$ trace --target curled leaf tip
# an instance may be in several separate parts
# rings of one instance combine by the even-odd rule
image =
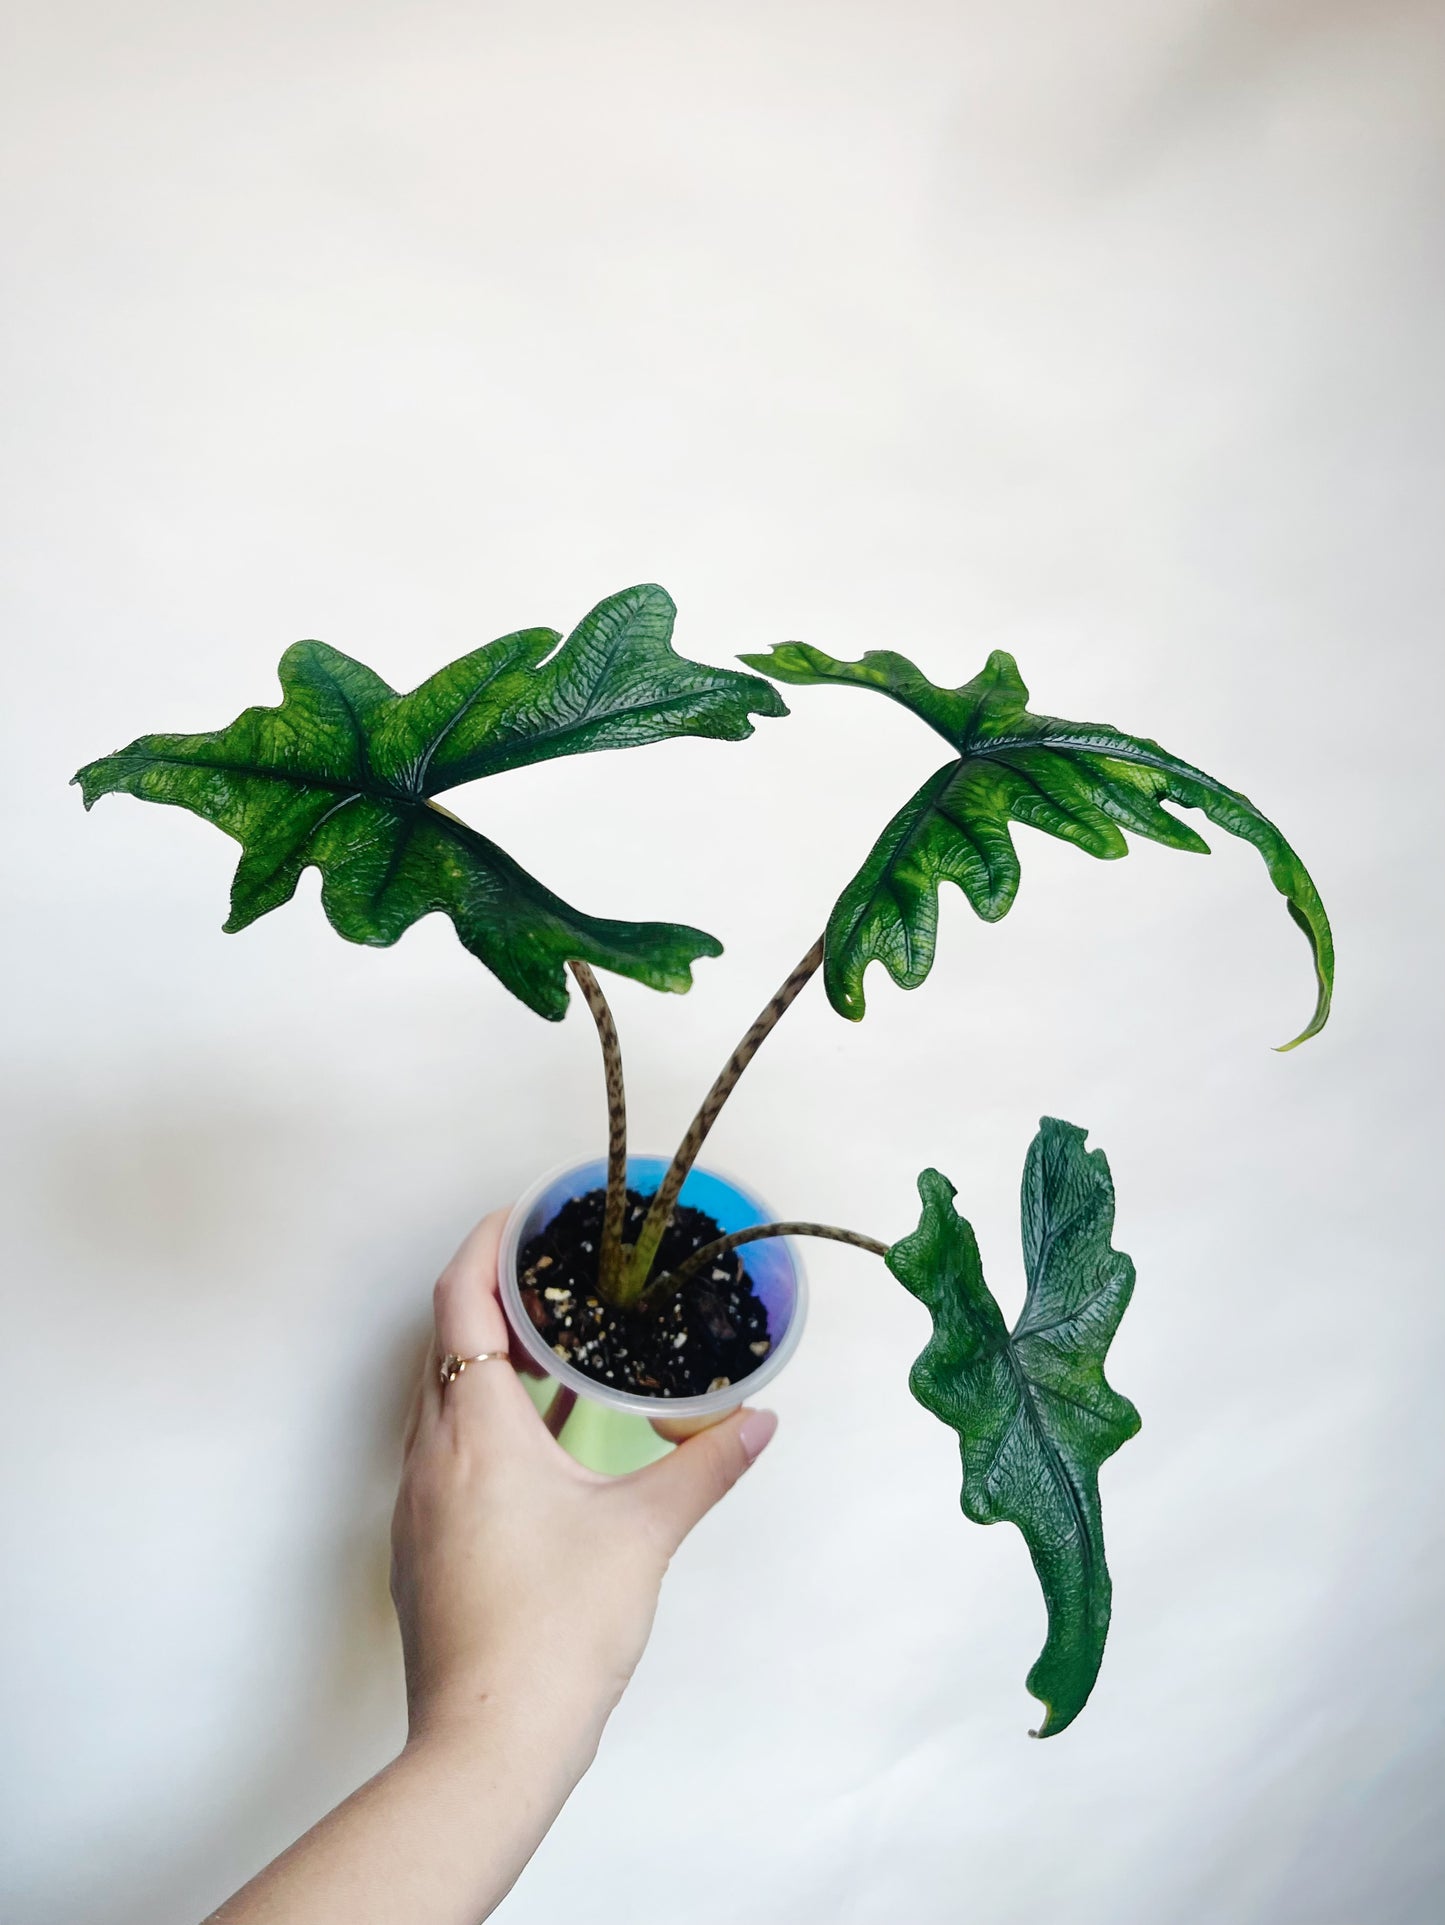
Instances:
[[[1045,1741],[1057,1736],[1074,1722],[1082,1705],[1072,1708],[1062,1717],[1056,1716],[1056,1708],[1032,1683],[1031,1679],[1026,1681],[1026,1688],[1043,1705],[1044,1715],[1038,1726],[1030,1730],[1028,1735],[1032,1738]]]
[[[1296,913],[1292,902],[1289,911],[1311,940],[1315,952],[1318,989],[1316,1005],[1309,1022],[1299,1034],[1285,1044],[1274,1047],[1276,1053],[1288,1053],[1319,1034],[1328,1022],[1332,1001],[1334,962],[1332,933],[1321,907],[1318,924],[1313,926]]]

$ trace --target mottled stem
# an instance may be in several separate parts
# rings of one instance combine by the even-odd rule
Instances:
[[[623,1274],[622,1233],[625,1219],[627,1175],[627,1134],[625,1089],[620,1045],[612,1012],[591,967],[581,960],[571,960],[568,965],[581,990],[598,1031],[604,1062],[609,1125],[607,1189],[599,1257],[598,1286],[605,1299],[614,1300]]]
[[[835,1226],[806,1222],[792,1221],[753,1226],[716,1239],[692,1254],[675,1271],[663,1273],[648,1286],[648,1291],[680,1288],[697,1272],[726,1253],[754,1241],[781,1236],[807,1236],[845,1243],[868,1251],[880,1257],[886,1257],[891,1246],[862,1234]]]
[[[678,1194],[724,1104],[758,1048],[822,963],[825,943],[819,938],[765,1006],[728,1060],[693,1119],[654,1198],[625,1268],[624,1291],[634,1296],[642,1292],[663,1236],[671,1221]]]

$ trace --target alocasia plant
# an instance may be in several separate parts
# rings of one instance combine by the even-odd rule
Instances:
[[[877,650],[849,663],[797,642],[740,659],[779,681],[869,687],[907,706],[949,743],[950,755],[892,819],[830,913],[824,931],[765,1006],[712,1085],[649,1202],[628,1202],[625,1088],[616,1028],[592,964],[662,989],[687,989],[693,960],[720,953],[713,937],[685,925],[600,920],[570,907],[434,798],[464,783],[556,756],[696,734],[736,741],[752,733],[752,717],[788,713],[769,681],[684,660],[671,649],[674,606],[662,589],[644,585],[607,598],[564,641],[554,629],[521,630],[462,658],[403,696],[368,669],[318,642],[297,643],[281,660],[282,705],[252,709],[214,734],[149,736],[79,771],[85,806],[112,791],[185,806],[242,843],[227,929],[239,929],[290,898],[308,865],[320,869],[325,914],[348,940],[387,946],[430,911],[449,914],[463,943],[536,1013],[555,1020],[567,1010],[566,968],[579,984],[602,1041],[610,1122],[605,1209],[586,1287],[631,1329],[659,1328],[659,1311],[705,1289],[720,1260],[759,1238],[814,1235],[872,1250],[930,1311],[935,1333],[912,1371],[914,1395],[960,1433],[966,1514],[1016,1522],[1029,1545],[1049,1609],[1049,1639],[1027,1682],[1048,1710],[1039,1735],[1062,1731],[1085,1703],[1098,1670],[1111,1610],[1096,1483],[1100,1463],[1138,1428],[1137,1413],[1105,1383],[1103,1358],[1134,1284],[1131,1262],[1111,1247],[1114,1193],[1101,1151],[1085,1152],[1083,1130],[1047,1118],[1029,1153],[1022,1192],[1028,1300],[1011,1333],[984,1283],[972,1232],[938,1171],[922,1174],[920,1228],[894,1245],[831,1224],[770,1222],[694,1244],[684,1260],[658,1265],[684,1182],[721,1109],[762,1042],[820,967],[832,1006],[853,1021],[864,1015],[864,972],[876,960],[907,990],[926,980],[935,956],[939,884],[952,880],[986,921],[1006,914],[1020,882],[1010,823],[1038,827],[1104,859],[1126,854],[1125,830],[1189,852],[1209,846],[1164,803],[1188,806],[1257,848],[1311,947],[1318,989],[1314,1014],[1289,1049],[1324,1027],[1334,975],[1330,927],[1313,882],[1284,837],[1245,796],[1139,735],[1032,714],[1014,659],[995,651],[980,675],[956,690],[936,686],[900,654]],[[573,1393],[562,1391],[548,1419],[555,1428]]]

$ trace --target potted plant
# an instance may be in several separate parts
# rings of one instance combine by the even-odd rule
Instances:
[[[571,972],[601,1037],[609,1122],[606,1158],[542,1178],[514,1209],[503,1241],[503,1299],[521,1351],[559,1384],[548,1418],[556,1432],[578,1394],[629,1411],[699,1422],[735,1406],[785,1364],[801,1334],[805,1291],[792,1240],[829,1238],[868,1248],[930,1312],[934,1333],[910,1373],[911,1392],[959,1434],[966,1515],[1016,1523],[1026,1540],[1047,1602],[1048,1639],[1026,1682],[1046,1708],[1038,1736],[1061,1731],[1080,1711],[1097,1677],[1111,1609],[1098,1496],[1099,1465],[1138,1429],[1138,1413],[1104,1378],[1105,1353],[1133,1290],[1133,1265],[1112,1244],[1114,1197],[1107,1161],[1076,1125],[1046,1117],[1026,1156],[1021,1197],[1027,1300],[1011,1331],[984,1281],[975,1240],[943,1174],[922,1172],[918,1228],[891,1243],[848,1227],[768,1218],[749,1190],[698,1165],[707,1135],[757,1049],[819,970],[832,1007],[853,1022],[864,1016],[864,973],[875,960],[906,990],[922,984],[934,960],[939,885],[954,882],[986,922],[1006,914],[1020,882],[1010,823],[1023,822],[1105,859],[1126,854],[1126,831],[1187,851],[1209,847],[1165,802],[1188,807],[1256,847],[1311,948],[1318,988],[1312,1019],[1287,1049],[1317,1033],[1328,1016],[1334,962],[1328,919],[1309,875],[1279,831],[1244,796],[1144,738],[1031,713],[1015,662],[1000,651],[962,688],[938,688],[900,654],[875,650],[850,663],[795,642],[741,659],[761,675],[694,664],[673,651],[674,604],[661,588],[643,585],[606,598],[564,639],[550,628],[518,631],[471,652],[402,696],[361,664],[316,641],[295,644],[279,664],[283,699],[210,734],[146,736],[78,772],[85,807],[112,791],[191,808],[242,844],[226,928],[235,932],[290,898],[304,869],[320,869],[324,913],[348,940],[387,947],[424,914],[445,912],[463,943],[530,1009],[552,1021],[566,1015]],[[823,932],[783,981],[717,1076],[671,1159],[629,1159],[621,1047],[595,969],[613,970],[658,989],[687,990],[694,960],[721,953],[715,938],[683,924],[602,920],[571,907],[435,798],[487,775],[573,753],[630,747],[685,734],[740,741],[759,717],[787,715],[775,682],[868,688],[906,706],[948,744],[948,755],[888,823],[830,912]]]

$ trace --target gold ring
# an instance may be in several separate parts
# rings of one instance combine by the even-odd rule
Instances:
[[[453,1382],[465,1371],[469,1364],[481,1364],[492,1360],[510,1361],[508,1352],[504,1351],[483,1352],[468,1358],[449,1353],[442,1359],[439,1370],[440,1381],[443,1387]]]

